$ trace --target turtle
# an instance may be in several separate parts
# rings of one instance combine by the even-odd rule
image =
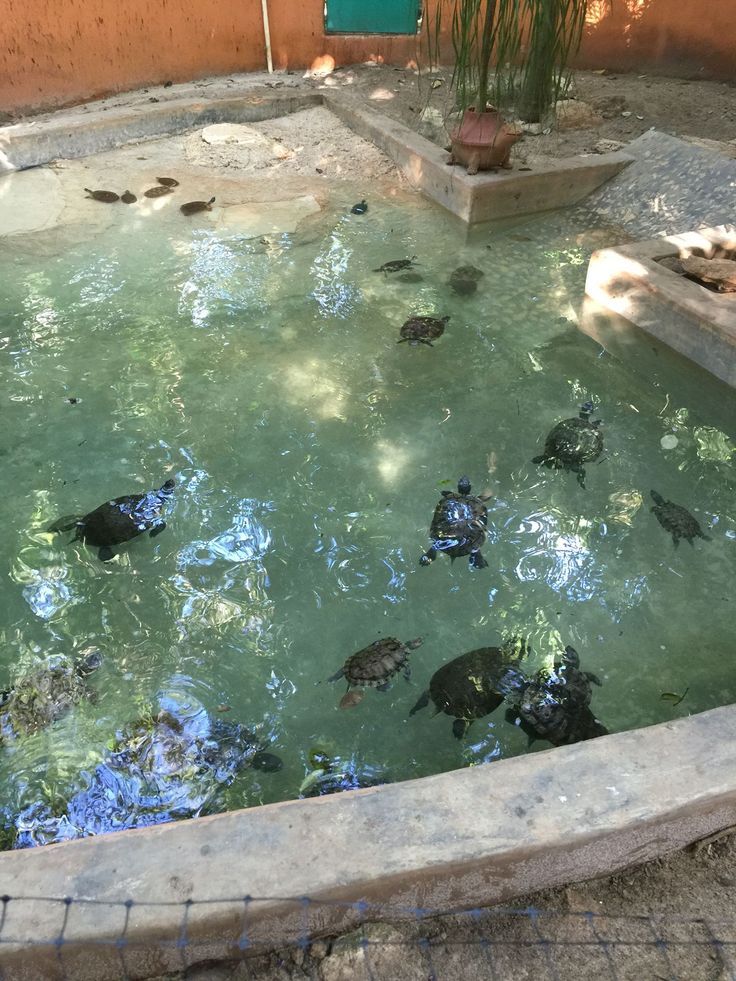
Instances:
[[[133,193],[127,190],[121,195],[121,200],[123,203],[130,204],[137,202],[137,197]]]
[[[583,464],[598,459],[603,449],[603,436],[599,428],[601,420],[590,420],[595,407],[592,402],[588,401],[581,405],[578,417],[566,419],[558,423],[547,435],[543,453],[533,458],[533,463],[542,464],[551,469],[565,469],[576,473],[578,482],[585,489],[585,472]]]
[[[214,196],[208,201],[192,201],[181,205],[180,210],[186,216],[192,215],[200,212],[212,210],[212,205],[216,200]]]
[[[408,342],[412,347],[420,343],[433,346],[432,341],[440,337],[443,333],[446,325],[451,317],[434,318],[427,316],[416,316],[408,319],[402,326],[400,332],[400,340],[396,343]]]
[[[364,199],[352,206],[351,211],[352,214],[361,215],[365,214],[368,210],[368,206],[366,200]]]
[[[458,267],[451,273],[448,283],[452,290],[460,295],[470,295],[476,292],[479,280],[483,277],[484,273],[472,265]]]
[[[155,198],[173,193],[173,188],[168,186],[160,184],[145,191],[144,195],[149,198]]]
[[[147,493],[124,496],[108,501],[84,516],[66,516],[59,519],[48,528],[49,532],[56,533],[76,529],[76,533],[72,541],[81,540],[99,548],[98,556],[101,561],[108,561],[115,556],[114,547],[135,537],[147,530],[153,538],[165,529],[166,523],[161,517],[161,511],[165,502],[171,495],[175,486],[175,480],[168,479],[161,488]]]
[[[409,259],[392,260],[385,263],[381,266],[373,270],[375,272],[382,272],[385,274],[391,272],[397,272],[411,267],[415,264],[416,256],[413,256]]]
[[[596,719],[591,710],[592,684],[601,685],[600,679],[594,674],[580,670],[580,659],[576,650],[568,645],[562,654],[556,655],[552,668],[542,668],[519,693],[516,706],[507,710],[507,720],[520,726],[529,736],[529,746],[538,738],[546,739],[555,746],[564,745],[607,733],[607,729]]]
[[[418,283],[424,281],[424,277],[419,273],[415,271],[409,271],[397,277],[398,281],[406,283]]]
[[[156,179],[159,184],[165,186],[172,188],[179,186],[178,180],[168,177],[157,177]]]
[[[383,637],[353,654],[346,661],[342,668],[328,679],[330,683],[345,677],[348,686],[347,691],[340,703],[341,708],[351,707],[361,701],[366,687],[374,687],[382,691],[389,690],[391,677],[402,670],[406,680],[410,680],[410,667],[408,663],[410,652],[422,644],[423,639],[418,637],[403,643],[392,637]]]
[[[699,523],[693,515],[682,506],[666,500],[656,491],[651,490],[650,494],[655,503],[651,509],[661,526],[672,535],[674,546],[678,547],[680,539],[685,539],[693,546],[693,539],[699,537],[710,542],[710,537],[703,533]]]
[[[432,701],[437,713],[443,712],[454,719],[452,729],[453,735],[461,740],[474,720],[486,716],[498,708],[507,696],[512,696],[524,687],[528,679],[517,665],[529,651],[526,643],[518,638],[512,638],[499,647],[484,647],[472,650],[446,663],[435,672],[429,682],[429,687],[420,697],[410,712],[410,716],[424,708]]]
[[[428,565],[435,559],[438,552],[443,552],[449,555],[452,562],[457,557],[468,555],[470,568],[480,569],[486,567],[487,563],[479,552],[486,539],[487,511],[484,501],[489,499],[490,495],[472,496],[470,479],[464,475],[458,482],[457,492],[445,490],[435,509],[428,535],[432,541],[431,547],[420,559],[420,565]]]
[[[119,195],[115,192],[104,190],[91,190],[85,187],[84,189],[89,198],[106,203],[113,203],[119,200]]]

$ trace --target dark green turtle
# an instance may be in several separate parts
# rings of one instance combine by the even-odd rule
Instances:
[[[216,198],[214,196],[207,201],[195,201],[183,203],[180,208],[181,213],[187,216],[206,211],[211,211]]]
[[[173,188],[167,185],[159,184],[145,191],[144,196],[151,198],[156,198],[173,193]]]
[[[543,464],[549,468],[569,470],[576,473],[578,482],[581,487],[585,488],[585,472],[583,464],[598,459],[603,449],[603,436],[599,428],[601,420],[590,420],[594,409],[593,403],[589,401],[582,405],[578,417],[561,421],[551,430],[546,439],[543,453],[531,461],[536,464]]]
[[[397,343],[407,342],[414,347],[420,343],[432,346],[432,341],[440,337],[443,333],[450,317],[434,318],[427,316],[416,316],[407,320],[402,326],[400,332],[400,339]]]
[[[108,501],[84,516],[66,516],[59,519],[48,528],[49,532],[55,533],[76,529],[74,541],[81,540],[100,549],[98,554],[101,561],[107,561],[114,557],[114,547],[130,540],[148,530],[153,538],[165,529],[166,524],[161,515],[163,506],[171,495],[175,486],[175,480],[167,480],[161,488],[147,493],[124,496]]]
[[[429,565],[441,551],[449,555],[452,561],[458,557],[468,555],[471,568],[480,569],[486,567],[487,563],[479,551],[486,540],[487,510],[484,502],[491,495],[472,496],[470,480],[467,476],[462,476],[458,482],[457,491],[442,491],[442,496],[435,509],[428,535],[432,541],[431,548],[420,558],[420,564]]]
[[[352,707],[362,700],[365,688],[373,687],[385,692],[390,686],[391,677],[402,670],[407,682],[410,677],[409,654],[422,644],[422,638],[417,638],[403,643],[392,637],[385,637],[375,641],[349,657],[341,669],[327,680],[332,683],[344,677],[349,688],[340,703],[341,708]]]
[[[133,193],[127,190],[121,195],[121,200],[123,203],[130,204],[137,202],[137,197]]]
[[[104,190],[91,190],[85,187],[84,189],[89,198],[106,203],[113,203],[119,201],[119,195],[115,192]]]
[[[352,214],[361,215],[366,213],[368,209],[367,201],[364,199],[357,203],[350,208]]]
[[[530,746],[536,739],[546,739],[555,746],[564,745],[605,734],[607,730],[595,717],[590,708],[592,693],[592,684],[601,685],[600,681],[593,673],[580,671],[579,654],[570,646],[566,646],[564,653],[556,656],[553,667],[541,669],[519,693],[516,706],[507,710],[507,719],[522,728],[528,734]]]
[[[415,264],[416,256],[413,256],[409,259],[391,260],[385,263],[380,267],[372,271],[376,272],[390,273],[399,271],[411,267]]]
[[[458,267],[454,270],[451,275],[448,282],[453,291],[460,295],[470,295],[476,292],[479,280],[483,277],[484,273],[479,269],[471,265]]]
[[[712,540],[704,534],[698,522],[692,514],[682,506],[666,500],[655,491],[651,490],[651,496],[655,503],[651,509],[661,526],[672,535],[673,543],[677,548],[680,539],[685,539],[693,546],[693,539],[699,537],[707,541]]]
[[[170,188],[174,188],[179,186],[179,181],[175,179],[170,177],[157,177],[156,179],[159,184]]]
[[[474,720],[490,714],[502,703],[505,697],[513,695],[524,687],[528,680],[518,666],[528,649],[525,643],[514,637],[501,647],[483,647],[463,654],[442,666],[430,679],[429,689],[424,692],[411,710],[410,716],[426,707],[431,699],[436,709],[436,714],[443,712],[453,718],[453,735],[461,740]]]

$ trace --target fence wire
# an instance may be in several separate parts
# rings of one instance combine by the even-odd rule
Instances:
[[[0,896],[0,981],[49,978],[78,981],[80,977],[126,981],[148,977],[195,979],[201,977],[350,979],[356,981],[400,981],[404,978],[438,981],[542,979],[609,979],[621,981],[736,981],[736,917],[682,916],[670,914],[610,914],[602,912],[506,907],[444,910],[356,901],[346,902],[298,897],[236,897],[178,902],[102,901],[74,897]],[[135,955],[154,951],[166,971],[143,974]],[[264,929],[260,906],[280,909],[278,936]],[[237,910],[231,930],[217,927],[216,910]],[[114,915],[121,925],[100,938],[99,922]],[[150,928],[141,932],[141,924],[156,925],[164,914],[166,936],[156,937]],[[95,973],[96,954],[104,953],[104,965]],[[329,922],[342,923],[343,933],[328,930]],[[48,933],[48,924],[57,920],[58,928]],[[298,926],[285,932],[295,915]],[[218,966],[226,973],[211,974]]]

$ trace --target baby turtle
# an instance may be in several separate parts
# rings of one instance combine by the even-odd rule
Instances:
[[[600,686],[601,682],[596,675],[580,670],[579,654],[570,646],[566,646],[564,653],[555,657],[553,668],[542,668],[522,690],[516,708],[510,708],[507,712],[507,720],[520,726],[528,735],[530,746],[537,738],[546,739],[555,746],[565,745],[607,733],[607,729],[596,719],[589,707],[592,695],[591,683]]]
[[[601,420],[592,421],[590,417],[594,410],[593,402],[588,401],[582,405],[578,417],[564,420],[558,423],[547,436],[543,453],[533,459],[533,463],[542,464],[551,469],[565,469],[576,473],[578,482],[585,489],[585,472],[583,464],[598,459],[603,449],[603,436],[599,429]]]
[[[327,680],[332,683],[343,677],[347,680],[348,689],[340,703],[341,708],[351,707],[361,701],[366,687],[375,687],[381,691],[389,690],[391,677],[402,670],[407,682],[410,677],[410,667],[408,663],[410,652],[421,645],[423,638],[417,638],[403,643],[392,637],[386,637],[378,640],[350,656],[340,670]],[[355,688],[361,691],[350,691]]]
[[[73,541],[80,540],[99,548],[98,556],[101,561],[108,561],[115,556],[114,547],[130,540],[148,530],[153,538],[165,529],[166,523],[161,517],[162,507],[173,492],[175,481],[170,479],[159,489],[147,493],[124,496],[108,501],[83,517],[67,516],[58,519],[47,531],[54,533],[77,529]]]
[[[92,190],[85,188],[84,189],[89,198],[102,202],[108,203],[112,203],[119,200],[119,195],[115,192],[104,190]]]
[[[524,688],[528,680],[517,665],[529,650],[524,642],[514,637],[501,647],[486,647],[473,650],[462,655],[443,665],[430,679],[429,689],[425,691],[411,710],[412,715],[424,708],[432,701],[436,710],[435,714],[442,712],[454,718],[452,729],[454,737],[462,739],[473,721],[491,713],[499,706],[507,695],[513,695]]]
[[[385,263],[380,267],[372,271],[376,272],[382,272],[385,274],[391,272],[397,272],[413,266],[417,257],[415,255],[409,259],[392,260]]]
[[[428,565],[435,559],[438,552],[443,552],[449,555],[452,561],[457,557],[468,555],[471,568],[480,569],[486,567],[487,563],[479,552],[486,539],[487,511],[484,501],[489,499],[490,495],[471,496],[471,485],[468,476],[462,476],[458,483],[457,492],[445,490],[435,509],[429,532],[432,546],[420,559],[420,565]]]
[[[144,195],[149,198],[155,198],[173,193],[173,188],[168,186],[160,184],[145,191]]]
[[[693,539],[699,537],[707,541],[712,540],[702,530],[699,523],[689,511],[683,507],[670,501],[665,501],[661,495],[652,489],[651,496],[655,503],[651,509],[661,526],[672,535],[673,542],[676,548],[680,539],[685,539],[693,546]]]
[[[133,193],[127,190],[121,195],[121,200],[123,203],[130,204],[137,202],[137,197]]]
[[[200,212],[212,210],[212,205],[216,200],[214,196],[208,201],[194,201],[185,203],[180,207],[180,211],[185,215],[189,216]]]
[[[448,282],[453,291],[460,295],[470,295],[476,292],[479,280],[483,277],[484,273],[472,265],[458,267],[452,273]]]
[[[438,338],[443,334],[450,317],[446,316],[438,319],[427,316],[416,316],[407,320],[401,327],[399,343],[408,341],[411,347],[421,343],[433,346],[432,341]]]
[[[179,186],[179,182],[175,179],[168,177],[157,177],[156,179],[159,184],[165,186],[172,188]]]
[[[352,214],[361,215],[366,213],[368,209],[367,201],[364,199],[352,206],[351,211]]]

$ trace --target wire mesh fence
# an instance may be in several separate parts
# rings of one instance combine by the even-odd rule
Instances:
[[[49,978],[73,981],[152,978],[218,979],[223,978],[312,978],[316,981],[411,979],[431,981],[514,981],[524,979],[587,979],[693,981],[736,979],[736,919],[656,914],[609,914],[598,911],[540,909],[532,906],[457,910],[430,909],[364,901],[347,902],[297,897],[239,897],[183,902],[100,901],[67,897],[5,896],[0,897],[0,981]]]

